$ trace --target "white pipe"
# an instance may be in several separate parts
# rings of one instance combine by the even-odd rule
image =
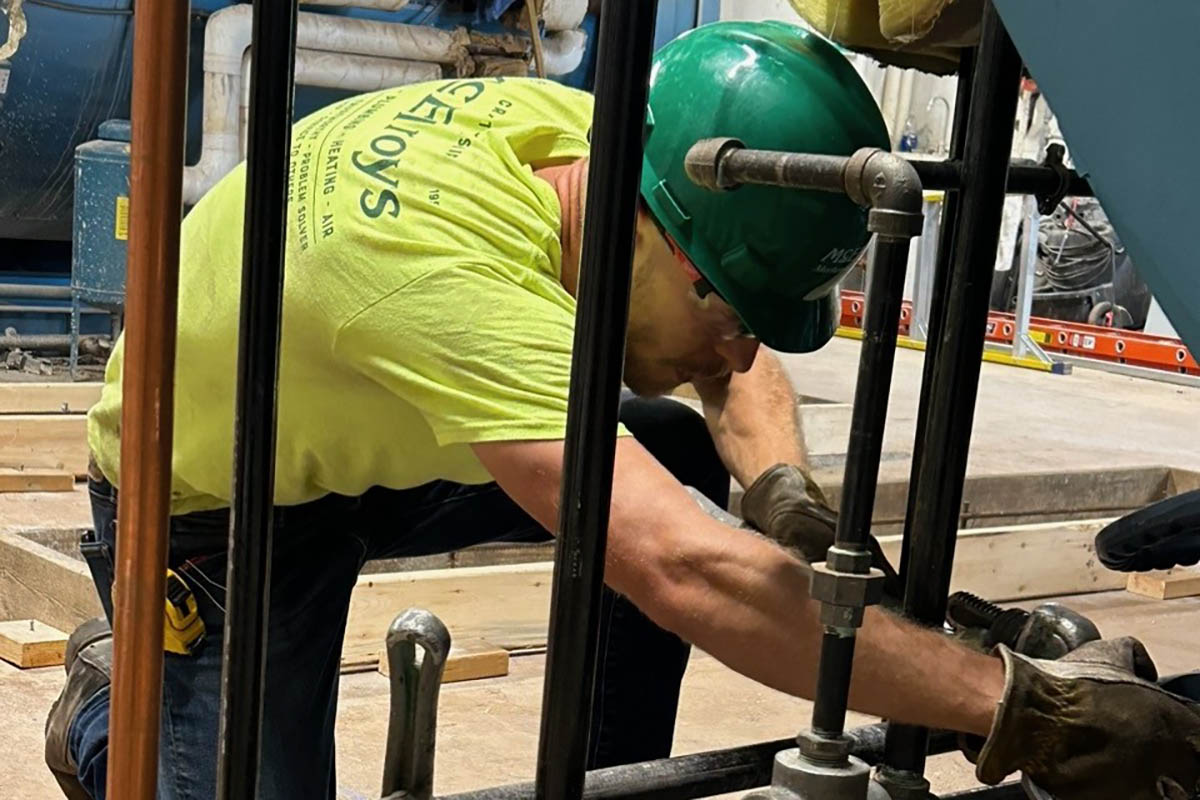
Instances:
[[[893,142],[898,134],[895,124],[895,118],[899,101],[900,80],[897,68],[888,66],[884,76],[882,89],[881,112],[889,132],[890,138]]]
[[[895,124],[893,128],[892,144],[894,148],[898,147],[900,139],[911,112],[911,107],[914,88],[914,79],[916,71],[912,69],[906,69],[901,73],[899,97]]]
[[[390,11],[396,11],[406,6],[410,0],[303,0],[299,5],[318,6],[345,6],[367,8]]]
[[[297,48],[295,59],[295,84],[300,85],[356,91],[370,91],[440,78],[442,74],[441,66],[434,63],[381,58]],[[239,158],[245,159],[250,95],[249,73],[252,56],[249,49],[243,59],[241,102],[239,109]]]
[[[184,168],[183,198],[186,204],[193,204],[239,161],[239,104],[242,80],[242,60],[251,43],[252,5],[240,4],[218,10],[210,16],[205,30],[203,108],[203,137],[200,160],[194,165]],[[297,47],[302,48],[370,56],[451,64],[460,74],[471,61],[466,47],[469,39],[465,30],[445,31],[424,27],[346,18],[332,15],[300,12],[297,17]]]
[[[541,17],[546,30],[551,32],[572,30],[577,28],[582,22],[587,12],[588,0],[544,0]]]
[[[543,40],[543,48],[544,62],[547,75],[554,76],[566,75],[578,68],[583,58],[587,41],[587,34],[581,30],[567,30],[550,33]]]

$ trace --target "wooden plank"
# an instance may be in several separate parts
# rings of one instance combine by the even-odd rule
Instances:
[[[503,648],[512,649],[545,644],[553,564],[548,562],[526,564],[461,568],[366,575],[360,577],[353,591],[342,657],[381,651],[387,630],[395,616],[409,607],[425,608],[436,615],[460,639],[483,639]]]
[[[1094,536],[1111,519],[1100,519],[959,530],[950,591],[967,590],[993,602],[1118,589],[1125,586],[1126,574],[1109,570],[1101,565],[1095,553]],[[881,545],[894,564],[898,564],[902,536],[892,535],[880,538]]]
[[[86,620],[103,614],[98,595],[86,565],[81,561],[62,554],[13,533],[0,533],[0,619],[34,618],[61,630],[69,632]]]
[[[508,650],[546,644],[552,563],[436,570],[363,576],[354,590],[343,658],[379,653],[390,621],[407,607],[423,607],[438,615],[449,628],[465,638],[482,638]],[[965,530],[959,533],[951,590],[966,589],[990,600],[1003,601],[1124,588],[1126,575],[1105,569],[1094,555],[1094,535],[1111,520],[1100,519]],[[894,562],[899,562],[900,535],[881,537],[883,548]]]
[[[22,382],[0,384],[0,414],[86,413],[99,399],[103,384],[99,382]]]
[[[7,468],[0,468],[0,492],[61,491],[72,491],[75,483],[75,476],[71,473],[59,470],[39,469],[26,470]]]
[[[444,669],[442,683],[447,683],[508,675],[510,658],[508,651],[482,639],[468,639],[460,641],[452,637],[452,646]],[[386,677],[390,674],[389,664],[386,654],[381,654],[378,660],[378,671]]]
[[[1129,574],[1126,588],[1128,592],[1161,600],[1185,597],[1200,596],[1200,567],[1178,567],[1172,569]]]
[[[1181,494],[1190,491],[1200,489],[1200,472],[1175,468],[1170,470],[1171,476],[1171,481],[1169,495]]]
[[[85,415],[65,414],[14,414],[0,416],[0,467],[30,470],[37,469],[63,470],[77,476],[83,476],[87,473],[89,450],[87,440]]]
[[[63,664],[67,639],[67,635],[58,629],[31,619],[23,619],[0,622],[0,658],[22,668],[43,667]]]

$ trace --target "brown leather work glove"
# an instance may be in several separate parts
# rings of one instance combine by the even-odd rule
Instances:
[[[746,489],[741,502],[741,512],[744,519],[769,538],[786,547],[810,564],[825,561],[828,549],[834,542],[838,516],[812,478],[797,465],[778,464],[765,471]],[[867,547],[872,554],[872,565],[884,572],[885,606],[897,606],[903,590],[896,573],[884,554],[877,540],[872,536]]]
[[[1003,646],[997,648],[1006,665],[1006,688],[990,734],[978,758],[976,774],[983,783],[996,784],[1017,770],[1060,800],[1188,800],[1200,794],[1200,705],[1160,689],[1154,682],[1157,672],[1143,645],[1129,637],[1088,643],[1056,661],[1037,660],[1017,654]]]

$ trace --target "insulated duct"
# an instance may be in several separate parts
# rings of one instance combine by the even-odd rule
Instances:
[[[218,10],[209,17],[205,32],[203,104],[203,137],[200,157],[196,164],[184,168],[184,203],[192,205],[240,160],[241,151],[239,141],[244,57],[251,44],[252,5],[240,4]],[[449,31],[426,27],[347,18],[323,14],[300,12],[297,19],[297,46],[302,49],[397,60],[429,62],[441,75],[440,65],[445,65],[457,75],[469,72],[473,63],[467,49],[469,37],[464,29]],[[381,74],[385,68],[376,64],[367,68]],[[399,67],[390,67],[393,75]]]

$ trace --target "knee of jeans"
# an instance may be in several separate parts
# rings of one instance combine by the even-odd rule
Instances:
[[[682,483],[696,489],[724,509],[729,505],[730,476],[717,451],[704,418],[700,413],[678,401],[661,398],[634,398],[621,405],[621,420],[640,443]]]

